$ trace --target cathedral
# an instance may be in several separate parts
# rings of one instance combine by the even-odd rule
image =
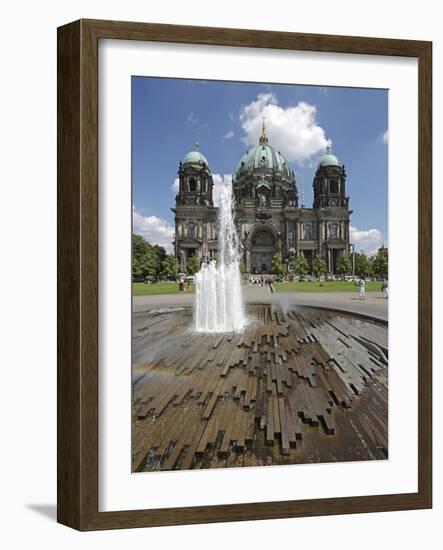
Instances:
[[[235,199],[235,219],[243,250],[243,270],[248,274],[271,274],[272,262],[275,253],[280,252],[285,263],[289,264],[299,252],[303,252],[311,269],[313,259],[317,253],[325,259],[329,275],[334,273],[338,256],[343,252],[349,253],[349,225],[350,219],[349,198],[346,194],[346,169],[331,152],[329,147],[318,163],[313,182],[314,199],[312,208],[305,208],[303,197],[300,206],[295,176],[284,156],[270,144],[264,122],[258,144],[247,150],[240,160],[232,180],[233,191]],[[175,216],[175,232],[174,249],[181,268],[185,272],[187,259],[195,255],[202,261],[217,257],[218,248],[217,229],[217,209],[213,202],[213,180],[209,164],[196,143],[196,149],[188,153],[179,165],[179,188],[176,198],[176,206],[172,210]]]

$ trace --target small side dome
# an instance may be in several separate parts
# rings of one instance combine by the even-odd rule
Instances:
[[[187,153],[183,160],[183,164],[191,163],[196,164],[206,164],[209,168],[209,164],[207,160],[203,154],[199,151],[199,145],[197,142],[195,145],[195,150]]]
[[[331,166],[335,166],[340,167],[340,165],[339,161],[335,155],[330,152],[331,150],[330,146],[328,145],[326,152],[321,158],[318,164],[318,168],[322,167]]]

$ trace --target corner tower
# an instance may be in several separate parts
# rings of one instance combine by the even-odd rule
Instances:
[[[199,151],[199,143],[195,143],[195,150],[189,152],[179,164],[178,177],[179,175],[179,189],[176,198],[176,205],[182,205],[213,206],[212,194],[213,184],[212,176],[208,162],[203,154]]]
[[[350,216],[352,212],[349,208],[349,198],[346,193],[346,175],[345,168],[331,151],[329,145],[326,151],[319,161],[313,182],[314,199],[313,206],[313,212],[316,218],[315,230],[318,246],[317,253],[324,257],[327,263],[327,269],[329,274],[335,273],[338,259],[341,253],[349,253],[350,233]],[[308,224],[304,229],[309,229]]]
[[[332,154],[330,146],[328,146],[326,152],[319,161],[313,182],[314,198],[313,209],[329,207],[348,207],[349,199],[346,195],[346,174],[344,165],[341,166],[336,156]]]
[[[194,150],[186,154],[179,164],[178,175],[178,190],[175,201],[177,205],[172,210],[175,216],[175,238],[174,242],[175,254],[179,261],[181,270],[193,273],[201,261],[214,257],[218,246],[217,242],[216,227],[217,210],[213,204],[213,180],[208,161],[200,150],[198,142]],[[188,262],[195,257],[198,261]]]

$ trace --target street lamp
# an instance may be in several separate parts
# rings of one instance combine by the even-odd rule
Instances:
[[[352,243],[350,243],[350,247],[352,247],[352,261],[353,277],[355,277],[355,245]]]

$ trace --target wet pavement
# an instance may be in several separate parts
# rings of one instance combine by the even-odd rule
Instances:
[[[266,287],[255,287],[245,286],[243,289],[246,302],[251,304],[258,303],[273,303],[284,308],[290,305],[296,305],[320,307],[349,312],[376,318],[384,321],[388,321],[388,300],[384,298],[382,292],[367,292],[365,300],[359,300],[358,293],[349,292],[311,293],[305,292],[273,293]],[[195,295],[188,293],[148,296],[139,296],[133,297],[133,312],[155,308],[170,307],[193,304]]]

